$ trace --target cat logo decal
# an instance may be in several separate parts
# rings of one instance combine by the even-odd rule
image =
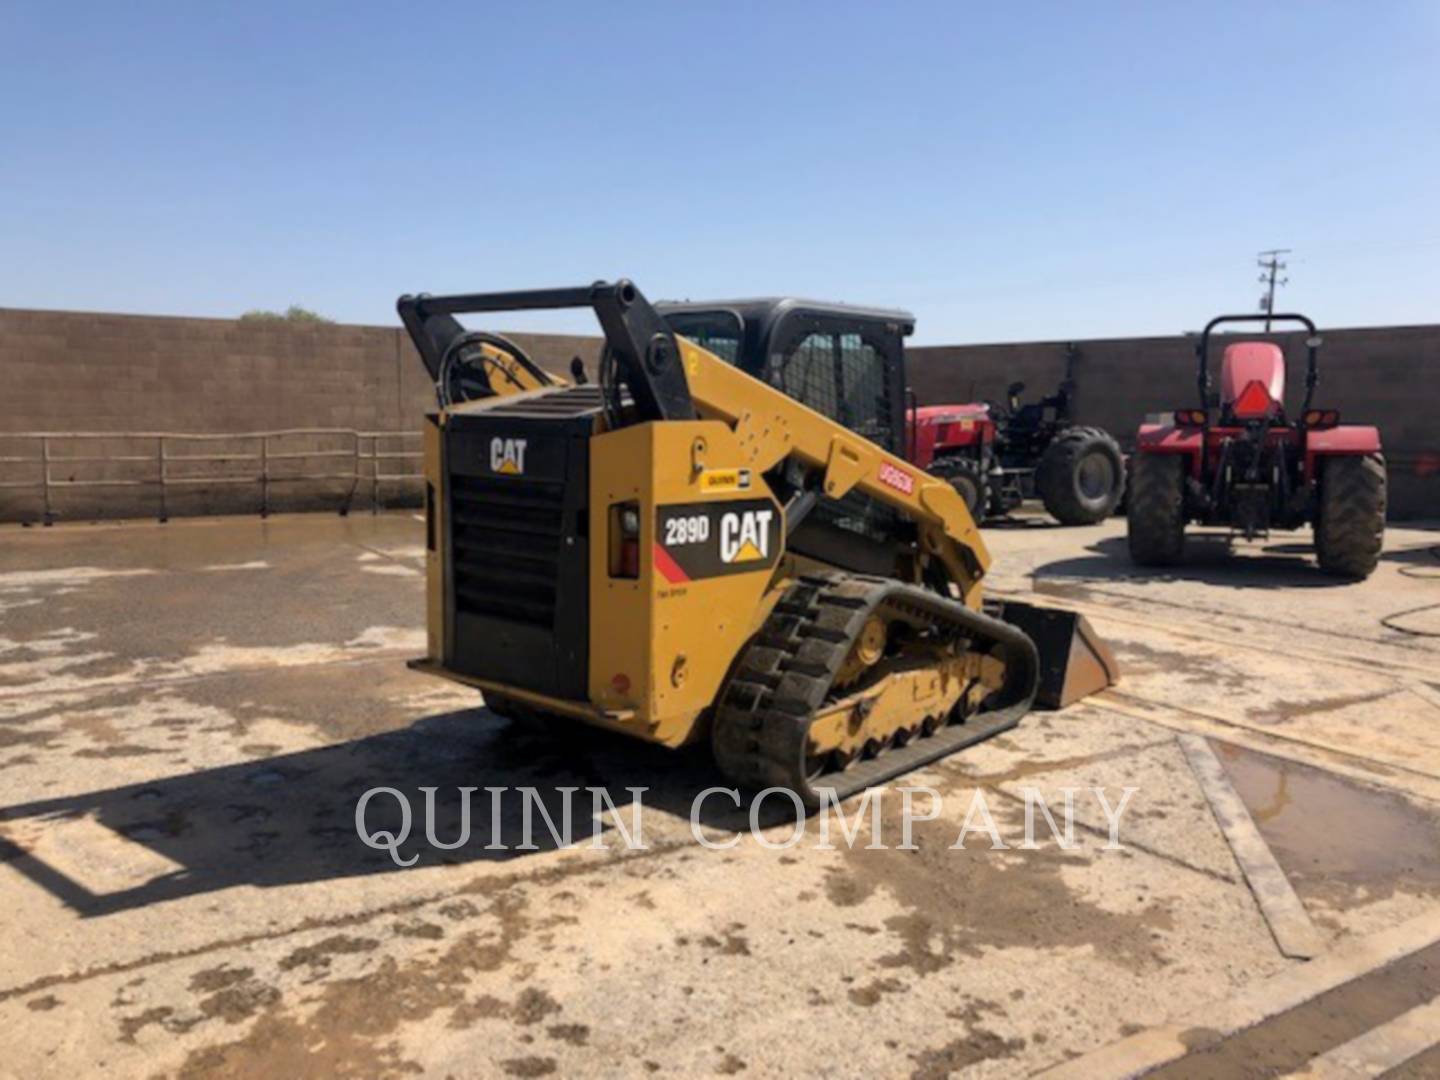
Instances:
[[[494,473],[509,475],[523,475],[525,470],[525,456],[527,440],[522,438],[508,438],[496,437],[491,440],[490,451],[490,467]]]
[[[720,521],[720,555],[725,564],[765,560],[769,555],[769,523],[775,511],[767,508],[740,512],[727,512],[722,515]]]

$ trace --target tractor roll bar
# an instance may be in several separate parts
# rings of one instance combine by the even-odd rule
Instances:
[[[640,420],[694,419],[696,414],[675,338],[668,326],[631,281],[624,279],[611,282],[600,281],[580,287],[436,296],[425,294],[401,296],[396,308],[432,378],[439,379],[442,357],[465,330],[453,314],[590,307],[594,310],[621,381],[629,390]]]
[[[1297,322],[1305,326],[1309,333],[1306,340],[1307,356],[1306,392],[1302,412],[1309,409],[1314,390],[1318,382],[1317,353],[1322,342],[1314,322],[1306,316],[1294,313],[1278,314],[1256,314],[1224,315],[1213,318],[1204,327],[1196,347],[1198,366],[1197,380],[1201,408],[1208,411],[1209,406],[1210,386],[1208,355],[1209,339],[1215,327],[1221,324],[1237,322],[1284,321]]]

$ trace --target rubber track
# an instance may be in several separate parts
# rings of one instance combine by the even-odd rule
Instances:
[[[786,593],[753,643],[746,649],[721,696],[712,727],[712,746],[719,769],[736,785],[755,790],[776,787],[792,789],[808,809],[819,807],[827,788],[837,801],[1015,726],[1032,705],[1038,682],[1038,660],[1033,642],[1015,627],[924,589],[885,578],[831,573],[804,575]],[[907,621],[933,627],[950,626],[974,648],[1005,647],[1007,680],[983,711],[925,737],[917,734],[908,744],[867,760],[859,758],[843,771],[824,774],[812,782],[804,775],[808,733],[817,711],[824,705],[840,668],[870,615],[881,608]]]

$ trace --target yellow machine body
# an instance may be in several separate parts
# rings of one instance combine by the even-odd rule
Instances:
[[[591,442],[589,536],[607,536],[610,506],[634,501],[642,524],[638,578],[611,577],[608,544],[590,544],[589,700],[583,703],[536,694],[445,669],[445,552],[437,541],[427,556],[428,670],[515,698],[529,705],[675,747],[704,736],[703,715],[712,706],[738,651],[755,633],[798,569],[815,563],[780,550],[762,552],[752,571],[673,582],[656,566],[656,538],[644,535],[660,506],[753,502],[764,497],[784,538],[784,507],[766,492],[758,476],[792,453],[823,469],[825,494],[838,499],[855,487],[903,509],[921,522],[922,545],[951,566],[971,607],[980,605],[979,582],[990,560],[975,523],[954,489],[682,339],[683,362],[699,409],[715,419],[648,422],[598,434]],[[425,447],[426,484],[433,493],[443,490],[440,431],[449,413],[429,417]],[[427,533],[437,539],[445,534],[442,500],[430,497]],[[494,398],[456,407],[457,414],[487,408]]]
[[[507,434],[505,417],[563,412],[585,390],[491,378],[492,394],[451,406],[427,418],[425,444],[428,656],[415,667],[478,687],[502,713],[530,711],[580,720],[656,743],[677,747],[709,736],[730,686],[730,726],[749,677],[777,686],[791,668],[824,680],[796,749],[805,775],[812,761],[843,765],[934,732],[1004,696],[1009,725],[1029,706],[1045,679],[1030,639],[1010,631],[983,644],[985,627],[1006,625],[982,612],[982,583],[991,557],[964,502],[949,485],[683,337],[675,339],[694,418],[641,419],[614,426],[596,414],[575,452],[587,462],[582,526],[565,533],[563,544],[586,543],[584,690],[549,694],[507,676],[503,663],[480,675],[456,662],[457,598],[473,585],[455,568],[452,485],[471,485],[477,494],[464,494],[467,515],[521,514],[527,480],[543,481],[564,496],[564,484],[538,472],[526,438]],[[897,513],[914,532],[880,575],[836,575],[836,566],[788,550],[789,516],[803,499],[783,504],[765,478],[791,464],[810,478],[814,498],[835,502],[856,493]],[[1078,617],[1070,617],[1059,678],[1067,701],[1107,685],[1117,677],[1113,656]],[[822,640],[790,644],[797,651],[770,675],[747,675],[765,662],[765,637],[794,626],[838,643],[817,666]],[[447,427],[494,418],[478,456],[446,437]],[[843,632],[832,628],[847,610],[857,613]],[[523,650],[523,633],[495,645]],[[934,581],[947,582],[948,596],[933,596]]]

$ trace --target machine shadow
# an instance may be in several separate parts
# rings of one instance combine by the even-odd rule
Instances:
[[[1094,554],[1057,560],[1037,567],[1032,573],[1038,591],[1044,591],[1042,583],[1083,588],[1086,583],[1117,582],[1136,584],[1192,582],[1238,589],[1320,588],[1345,587],[1355,582],[1323,573],[1314,561],[1312,544],[1300,542],[1279,542],[1265,546],[1261,554],[1235,553],[1227,536],[1199,533],[1187,534],[1184,560],[1176,566],[1160,568],[1139,567],[1129,559],[1127,540],[1122,537],[1106,537],[1086,549]]]
[[[1074,528],[1074,526],[1064,526],[1059,522],[1046,516],[1035,514],[1016,515],[1010,514],[1004,516],[984,519],[982,523],[982,529],[1017,530],[1044,530],[1068,528]]]
[[[707,746],[675,752],[578,725],[552,733],[477,709],[432,716],[405,728],[353,741],[92,792],[0,807],[0,819],[16,842],[0,838],[0,859],[84,917],[95,917],[240,886],[266,888],[481,861],[519,860],[559,847],[544,815],[563,831],[565,788],[571,788],[571,844],[584,846],[598,839],[608,848],[621,849],[626,841],[611,824],[594,820],[592,788],[604,788],[627,826],[630,821],[630,787],[642,788],[642,831],[653,831],[647,817],[657,812],[688,822],[695,797],[708,786],[728,786],[712,766]],[[365,792],[382,786],[403,794],[411,807],[409,837],[396,848],[404,868],[387,851],[366,845],[357,833],[356,808]],[[394,795],[380,793],[367,803],[364,822],[370,835],[404,833],[404,809]],[[125,865],[128,845],[140,845],[153,854],[141,862],[172,867],[109,890],[95,884],[96,863],[107,882]],[[747,827],[748,812],[717,796],[703,803],[702,826],[739,831]],[[443,844],[459,840],[465,822],[460,787],[471,787],[468,842],[446,851],[428,842],[425,787],[434,788],[433,836]],[[114,851],[95,855],[95,825],[114,834]],[[88,831],[73,845],[65,829],[78,822]],[[486,788],[504,788],[497,805]]]
[[[1415,546],[1386,550],[1381,555],[1382,560],[1406,565],[1424,567],[1433,567],[1440,572],[1440,542],[1427,542]]]

